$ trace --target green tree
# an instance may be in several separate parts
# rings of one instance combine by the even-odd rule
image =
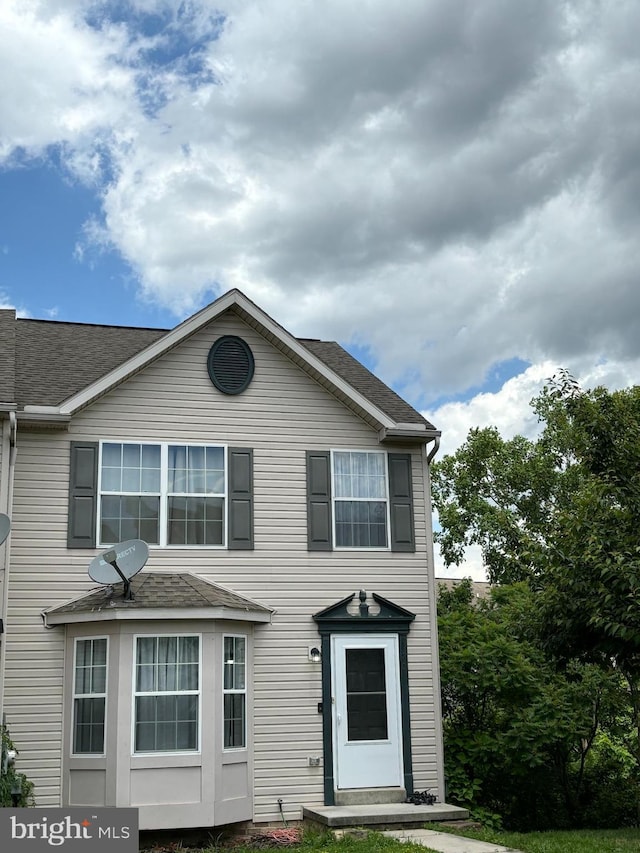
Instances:
[[[466,444],[434,467],[434,500],[442,529],[436,534],[446,563],[461,563],[466,545],[479,544],[490,580],[501,584],[524,579],[537,594],[533,603],[540,644],[560,668],[593,662],[625,683],[626,707],[617,718],[627,720],[615,737],[635,756],[638,783],[640,776],[640,536],[640,387],[611,392],[601,387],[584,392],[567,372],[560,372],[531,404],[542,422],[542,432],[535,442],[519,437],[505,442],[494,428],[470,431]]]
[[[501,583],[527,580],[544,592],[556,642],[567,653],[604,654],[629,670],[640,670],[640,386],[611,393],[602,387],[585,393],[568,374],[562,373],[531,403],[545,427],[535,442],[519,436],[506,442],[493,427],[471,430],[465,445],[433,467],[433,497],[442,529],[436,533],[446,565],[462,563],[466,545],[479,544],[490,581]]]
[[[617,822],[628,822],[633,813],[630,801],[619,796],[628,779],[628,755],[603,727],[605,722],[616,719],[624,697],[617,673],[577,661],[559,670],[537,639],[535,595],[526,583],[494,588],[490,600],[474,602],[469,583],[463,583],[450,592],[441,590],[438,609],[441,658],[446,775],[449,797],[469,807],[476,817],[496,821],[499,814],[511,828],[526,829],[605,823],[611,816],[614,802]],[[616,781],[603,796],[603,782]]]
[[[553,512],[563,488],[563,479],[554,458],[535,443],[521,436],[505,441],[494,427],[471,430],[465,443],[452,455],[445,457],[433,466],[433,496],[441,528],[435,535],[446,564],[461,564],[464,560],[465,547],[479,544],[490,581],[511,582],[525,579],[538,574],[540,566],[540,551],[545,549],[549,517]]]
[[[640,767],[640,386],[612,393],[600,387],[591,392],[583,392],[565,377],[545,391],[537,404],[547,420],[547,432],[553,427],[558,433],[570,437],[576,468],[580,470],[580,487],[558,511],[549,532],[547,549],[541,565],[541,604],[548,647],[562,658],[579,657],[614,665],[626,680],[631,709],[631,730],[626,742]]]

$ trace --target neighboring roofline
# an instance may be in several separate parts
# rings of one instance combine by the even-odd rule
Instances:
[[[272,336],[279,340],[282,346],[362,410],[383,429],[391,429],[397,426],[394,420],[360,392],[356,390],[310,351],[294,337],[237,289],[233,289],[222,296],[142,350],[134,356],[50,410],[65,415],[72,415],[106,393],[132,375],[136,373],[195,333],[205,325],[231,308],[238,308],[241,317],[244,312],[256,325],[257,330]],[[423,429],[419,434],[425,434]]]
[[[120,606],[107,610],[62,612],[58,613],[46,611],[41,612],[46,628],[67,624],[111,621],[188,620],[209,620],[238,621],[260,623],[270,623],[272,615],[272,611],[252,611],[220,605],[207,607],[144,607],[135,607],[135,600],[130,607],[123,607],[120,601]]]

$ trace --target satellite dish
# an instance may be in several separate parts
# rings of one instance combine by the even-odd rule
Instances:
[[[110,585],[122,581],[124,585],[125,599],[129,600],[133,599],[130,588],[130,580],[145,566],[150,552],[147,545],[143,540],[135,539],[122,542],[110,549],[97,556],[91,561],[88,571],[90,577],[95,581],[101,584]]]
[[[0,512],[0,545],[5,541],[9,533],[11,528],[11,524],[10,520],[8,516]]]

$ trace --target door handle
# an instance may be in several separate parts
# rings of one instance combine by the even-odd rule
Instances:
[[[337,713],[336,716],[337,725],[340,726],[342,721],[342,717],[340,713]]]

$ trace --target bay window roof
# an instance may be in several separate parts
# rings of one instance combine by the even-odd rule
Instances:
[[[268,623],[274,610],[190,572],[141,572],[130,581],[134,600],[124,600],[123,583],[101,586],[80,597],[48,609],[42,613],[46,627],[70,623],[119,620],[180,619],[218,619]]]

